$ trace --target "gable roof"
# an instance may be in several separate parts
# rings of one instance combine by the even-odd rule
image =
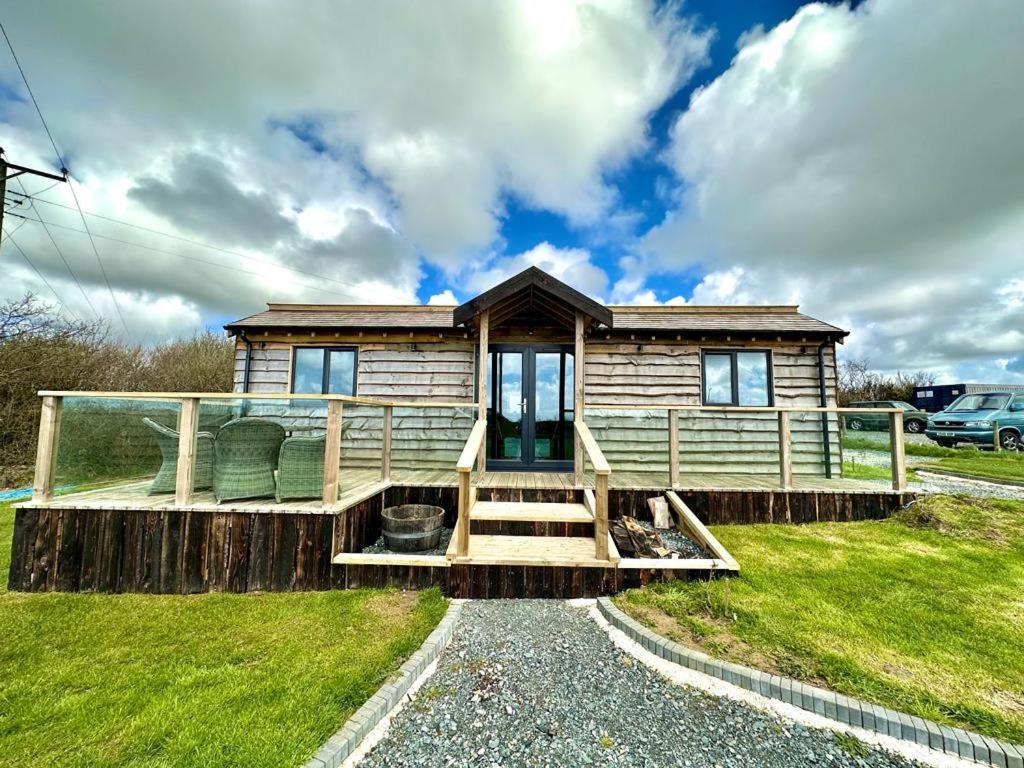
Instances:
[[[614,318],[611,310],[534,266],[533,266],[506,280],[456,308],[453,313],[453,325],[465,324],[484,311],[492,309],[513,298],[518,294],[524,294],[526,307],[540,304],[544,309],[552,309],[551,298],[580,312],[599,323],[612,327]]]

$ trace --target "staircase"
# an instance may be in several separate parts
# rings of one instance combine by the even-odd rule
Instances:
[[[577,442],[576,487],[582,485],[584,473],[584,457],[591,461],[595,478],[595,487],[583,489],[583,503],[531,502],[505,502],[478,500],[478,490],[473,481],[474,468],[484,469],[483,443],[487,421],[478,418],[456,465],[458,476],[458,521],[446,557],[455,564],[545,566],[568,567],[614,567],[620,558],[608,532],[608,491],[610,468],[586,424],[581,420],[574,421]],[[515,527],[517,533],[480,533],[473,530],[480,527],[501,530]],[[558,533],[558,526],[564,526],[562,534]]]
[[[619,559],[612,544],[608,559],[598,557],[593,527],[595,520],[592,511],[583,503],[475,501],[468,512],[471,529],[467,552],[463,557],[457,554],[457,535],[446,556],[456,564],[524,565],[578,567],[610,567]],[[527,533],[479,533],[481,529],[486,531],[513,529]]]

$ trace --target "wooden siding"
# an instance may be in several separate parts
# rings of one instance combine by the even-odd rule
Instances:
[[[587,345],[585,381],[587,404],[603,404],[606,408],[589,408],[584,416],[614,471],[668,471],[668,418],[665,410],[637,411],[615,410],[616,405],[670,404],[697,405],[701,403],[700,345],[688,344],[591,342]],[[680,468],[682,473],[778,473],[778,438],[776,414],[765,414],[682,411],[679,416]],[[817,357],[815,345],[775,345],[751,347],[771,349],[775,404],[781,406],[819,406]],[[793,466],[795,475],[824,475],[824,458],[820,414],[792,414]],[[834,350],[829,346],[824,353],[828,405],[836,405]],[[838,476],[841,463],[837,417],[829,417],[831,456],[834,476]],[[715,344],[716,349],[729,347]]]
[[[371,343],[358,345],[357,396],[427,402],[473,402],[475,361],[473,343],[462,341],[457,343]],[[453,469],[472,427],[474,416],[472,410],[394,408],[392,427],[392,468]],[[342,468],[380,468],[383,430],[383,410],[375,406],[346,405],[343,411]],[[271,342],[262,347],[254,342],[250,372],[250,391],[287,393],[290,387],[291,344]],[[327,415],[323,407],[284,402],[267,402],[250,406],[249,414],[269,417],[288,425],[308,430],[321,429]],[[239,341],[236,347],[234,389],[241,392],[244,379],[245,346]],[[307,340],[330,346],[329,341]]]

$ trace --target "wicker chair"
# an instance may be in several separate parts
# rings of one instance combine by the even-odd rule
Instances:
[[[149,489],[148,494],[173,493],[176,489],[177,462],[179,447],[179,433],[149,418],[143,418],[143,423],[154,432],[162,457],[162,463]],[[207,432],[199,432],[197,436],[193,472],[193,490],[211,488],[213,484],[214,466],[214,436]]]
[[[254,417],[244,417],[228,422],[218,431],[215,441],[215,454],[213,490],[217,502],[237,499],[271,497],[275,495],[274,471],[277,465],[279,451],[285,436],[285,430],[277,423]]]
[[[276,498],[279,502],[288,499],[302,499],[321,498],[323,491],[323,476],[326,435],[308,436],[289,437],[281,444],[276,481]]]

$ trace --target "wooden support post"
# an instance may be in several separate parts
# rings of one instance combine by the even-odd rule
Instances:
[[[674,489],[680,485],[680,467],[679,444],[679,411],[671,408],[668,413],[669,447],[669,471],[670,487]]]
[[[324,458],[323,489],[322,503],[324,507],[331,507],[337,504],[340,468],[343,404],[341,400],[329,400],[327,406],[326,440]]]
[[[608,545],[609,526],[608,521],[608,491],[609,479],[606,473],[596,474],[596,481],[595,498],[596,506],[594,522],[595,540],[595,558],[600,559],[607,559],[609,550]]]
[[[906,490],[907,483],[904,444],[903,419],[903,411],[890,413],[889,421],[892,481],[892,486],[894,490],[902,492]]]
[[[1001,449],[999,430],[999,422],[994,420],[992,423],[993,435],[993,451],[998,453]]]
[[[458,517],[456,527],[457,542],[456,551],[457,557],[468,557],[470,529],[470,511],[472,507],[471,489],[470,485],[471,475],[470,471],[458,470]]]
[[[574,368],[573,407],[574,420],[583,420],[584,416],[583,412],[585,399],[585,318],[582,312],[576,312],[575,321],[575,340],[573,364]],[[574,429],[574,486],[582,486],[584,478],[585,460],[583,444],[579,435]]]
[[[487,379],[487,370],[490,362],[489,355],[489,310],[485,310],[479,316],[479,359],[478,382],[478,419],[486,422],[488,406]],[[478,470],[481,475],[486,470],[486,455],[487,439],[486,432],[480,446],[478,460]]]
[[[786,490],[792,488],[792,446],[790,413],[786,411],[778,411],[778,427],[780,488]]]
[[[383,408],[382,454],[381,478],[383,482],[390,480],[391,468],[392,433],[393,413],[393,406],[388,405]]]
[[[42,400],[32,497],[33,501],[44,502],[52,499],[63,400],[61,397],[45,396]]]
[[[187,506],[191,503],[194,481],[194,463],[196,451],[200,404],[199,398],[182,398],[178,422],[179,442],[176,472],[175,505],[179,507]]]

